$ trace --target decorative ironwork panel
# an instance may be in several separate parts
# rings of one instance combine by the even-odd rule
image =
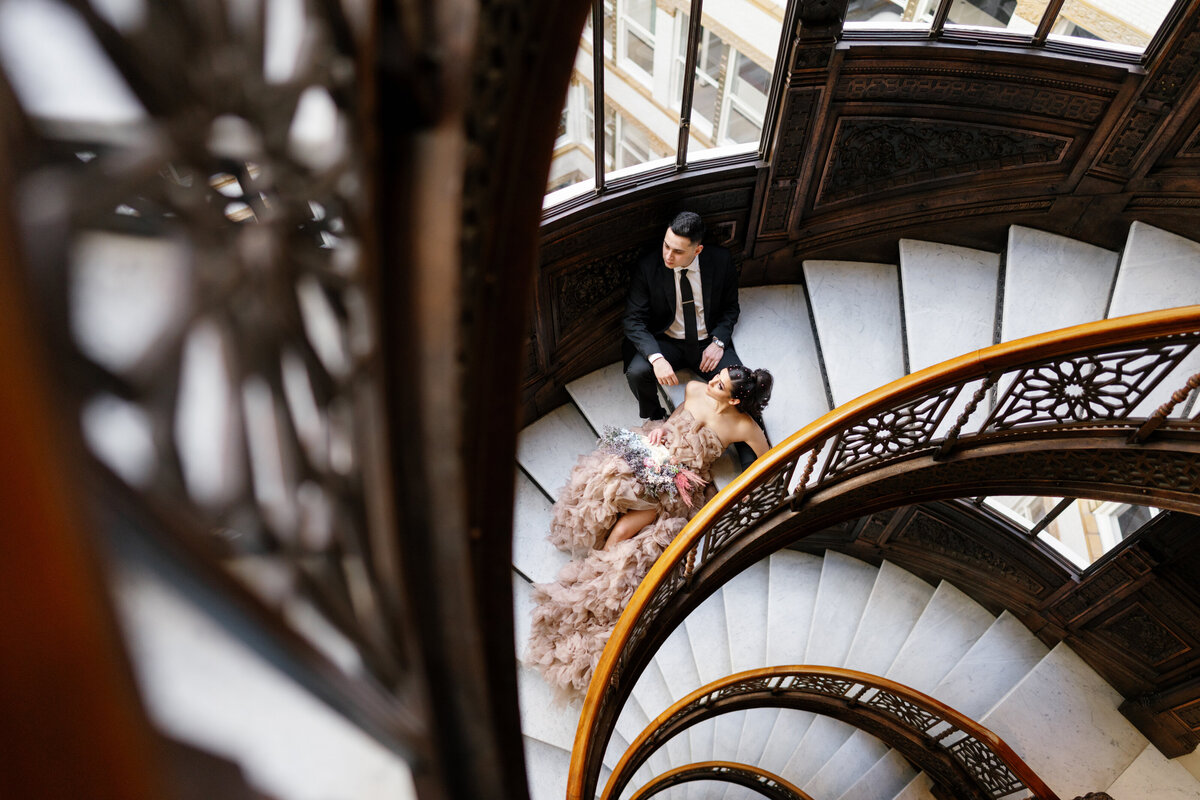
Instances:
[[[855,423],[841,434],[826,464],[821,480],[826,480],[856,467],[874,463],[896,455],[909,454],[930,441],[958,392],[960,387],[949,387],[933,395],[920,398],[893,409],[874,415]]]
[[[767,677],[762,677],[751,680],[742,681],[722,688],[712,696],[712,700],[719,700],[723,698],[745,694],[771,690],[771,678]]]
[[[704,538],[704,545],[701,555],[701,567],[731,540],[753,527],[756,523],[776,510],[785,502],[788,482],[794,464],[787,464],[765,481],[720,514]]]
[[[1024,783],[999,757],[988,745],[978,739],[966,737],[946,748],[965,768],[972,777],[995,798],[1000,798],[1026,788]]]
[[[46,31],[44,46],[8,50],[12,90],[38,139],[21,165],[17,205],[34,211],[23,217],[25,244],[55,357],[87,446],[144,507],[175,529],[213,546],[231,573],[351,676],[371,673],[386,687],[401,686],[406,662],[393,595],[381,587],[373,529],[380,506],[382,402],[373,271],[364,257],[372,215],[362,153],[355,25],[339,3],[300,0],[267,10],[261,4],[213,1],[205,3],[45,4],[43,17],[21,21]],[[84,97],[92,80],[42,93],[31,90],[22,75],[61,58],[56,31],[79,48],[88,70],[103,77],[100,96]],[[47,101],[72,109],[65,121],[46,111]]]
[[[1087,354],[1026,368],[1016,373],[1012,383],[981,430],[1002,430],[1024,425],[1052,424],[1125,419],[1142,400],[1194,347],[1194,342],[1171,342],[1128,348],[1113,352]]]
[[[870,699],[861,702],[865,705],[883,711],[897,718],[913,729],[923,731],[928,731],[943,720],[939,717],[912,703],[890,692],[881,690],[873,695]]]
[[[789,690],[809,692],[835,697],[842,697],[848,695],[856,684],[854,681],[826,676],[801,673],[789,677],[781,687]]]

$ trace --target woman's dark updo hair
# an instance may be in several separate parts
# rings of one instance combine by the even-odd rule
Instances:
[[[761,415],[770,400],[773,384],[773,377],[766,369],[753,370],[742,365],[728,366],[731,386],[730,390],[732,398],[740,401],[739,408],[762,425]]]

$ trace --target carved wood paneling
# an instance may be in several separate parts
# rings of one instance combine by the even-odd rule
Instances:
[[[827,165],[819,187],[817,206],[874,194],[881,191],[937,180],[1034,165],[1055,164],[1061,160],[1070,142],[1069,138],[1024,130],[943,120],[857,117],[842,117],[837,123]]]

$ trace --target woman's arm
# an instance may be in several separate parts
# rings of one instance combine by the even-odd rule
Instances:
[[[766,453],[770,448],[769,444],[763,431],[751,418],[747,417],[742,423],[743,430],[739,432],[743,434],[742,440],[754,451],[756,457],[760,457]]]

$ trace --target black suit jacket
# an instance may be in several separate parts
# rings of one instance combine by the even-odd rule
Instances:
[[[640,258],[631,271],[624,330],[626,337],[645,358],[660,350],[653,336],[664,332],[674,320],[676,305],[673,271],[663,264],[661,252],[652,252]],[[737,276],[730,253],[725,247],[704,246],[699,256],[705,324],[708,334],[729,343],[739,314]]]

